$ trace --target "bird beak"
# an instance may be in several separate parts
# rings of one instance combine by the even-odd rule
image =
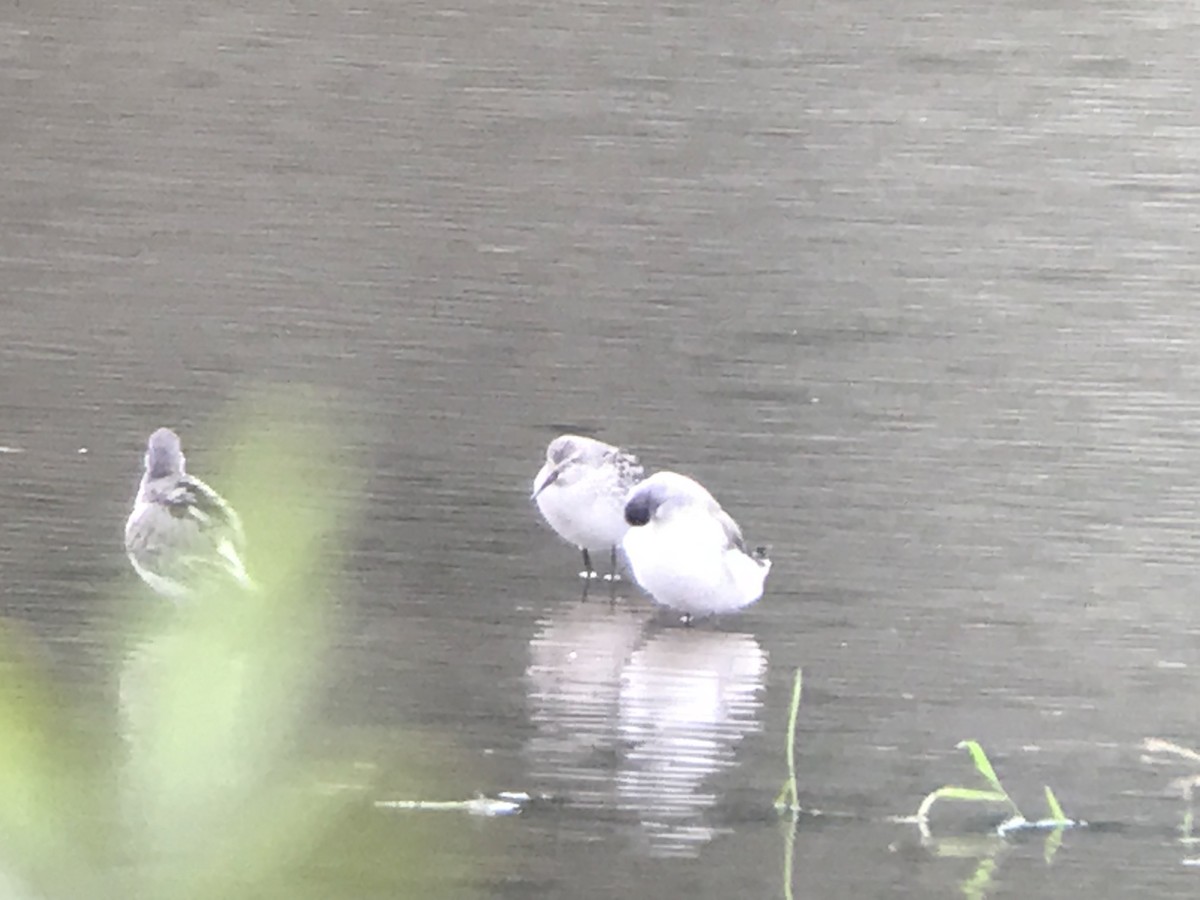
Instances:
[[[556,466],[536,488],[533,493],[531,499],[536,499],[540,493],[556,481],[561,474],[566,464],[565,462]]]

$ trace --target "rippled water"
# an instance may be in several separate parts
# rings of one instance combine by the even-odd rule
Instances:
[[[1200,371],[1196,303],[1200,125],[1193,88],[1200,13],[1184,4],[822,4],[807,6],[517,3],[102,7],[52,0],[0,12],[0,134],[8,176],[0,189],[0,446],[1,570],[0,604],[91,707],[119,729],[124,667],[111,648],[128,604],[144,603],[120,550],[145,435],[161,423],[179,427],[195,471],[220,484],[228,410],[255,384],[315,385],[337,434],[358,514],[339,580],[336,652],[322,727],[330,739],[409,749],[402,768],[439,763],[439,790],[528,791],[542,798],[516,819],[473,822],[453,834],[483,840],[470,871],[445,866],[451,892],[520,896],[782,896],[786,837],[774,819],[792,671],[806,670],[797,752],[803,817],[791,853],[794,896],[960,895],[986,865],[993,895],[1193,896],[1196,876],[1177,831],[1185,807],[1167,785],[1181,771],[1140,761],[1145,736],[1200,743],[1196,690]],[[690,630],[668,627],[630,586],[580,603],[576,556],[538,522],[527,493],[549,438],[570,427],[636,448],[649,468],[680,468],[704,482],[774,560],[766,598],[742,616]],[[957,740],[979,738],[1023,807],[1040,814],[1042,784],[1052,784],[1068,811],[1104,826],[1070,835],[1047,867],[1041,840],[989,841],[986,816],[947,809],[943,843],[922,847],[913,828],[892,822],[938,785],[972,778]],[[382,811],[344,851],[381,854],[428,827]]]
[[[531,662],[527,672],[530,719],[538,734],[528,745],[532,778],[555,794],[582,806],[621,813],[644,830],[644,846],[650,854],[690,856],[725,829],[710,822],[709,813],[717,798],[711,789],[711,777],[736,764],[738,746],[747,735],[759,732],[767,655],[751,633],[675,628],[654,628],[651,614],[593,602],[570,604],[543,619],[530,645]]]

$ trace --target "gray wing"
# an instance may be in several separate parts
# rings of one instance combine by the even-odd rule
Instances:
[[[734,520],[714,501],[710,512],[723,528],[727,540],[726,549],[733,548],[746,552],[744,541],[740,528]]]
[[[215,543],[224,540],[230,540],[239,550],[245,543],[244,531],[240,518],[232,506],[214,490],[201,480],[185,475],[159,497],[159,502],[166,507],[172,516],[186,527],[191,527]]]
[[[204,579],[232,576],[243,583],[249,581],[239,555],[244,545],[244,530],[237,512],[215,491],[199,479],[186,476],[170,479],[167,483],[149,486],[145,498],[147,505],[138,519],[130,524],[127,536],[127,550],[140,566],[155,575],[189,585]]]

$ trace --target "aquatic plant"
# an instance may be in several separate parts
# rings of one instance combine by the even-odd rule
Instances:
[[[1010,814],[997,828],[996,832],[1000,837],[1019,830],[1051,830],[1051,840],[1057,841],[1051,848],[1048,842],[1047,857],[1051,857],[1063,830],[1086,824],[1067,817],[1052,789],[1048,786],[1043,787],[1048,810],[1047,818],[1030,821],[1000,781],[986,753],[977,741],[965,740],[956,745],[958,749],[966,749],[970,755],[976,771],[987,786],[983,789],[951,785],[942,786],[926,795],[915,814],[907,820],[918,825],[923,837],[930,837],[929,812],[937,801],[948,800],[976,803],[1001,804],[1007,807]]]
[[[788,776],[774,802],[775,809],[781,813],[789,811],[794,819],[803,809],[799,805],[795,763],[795,746],[798,715],[802,693],[802,669],[797,668],[794,677],[790,706],[785,750]]]
[[[797,668],[794,676],[790,703],[785,752],[788,775],[773,805],[778,814],[790,813],[790,817],[781,822],[785,831],[782,880],[784,900],[792,900],[795,841],[799,815],[802,811],[799,801],[795,762],[795,746],[798,715],[802,694],[803,677],[801,668]]]
[[[968,751],[976,771],[986,787],[968,787],[957,785],[945,785],[927,794],[913,816],[896,818],[898,822],[917,824],[923,841],[937,856],[945,858],[968,858],[978,860],[974,870],[958,887],[965,900],[981,900],[988,894],[1001,857],[1010,846],[1007,837],[1014,832],[1033,830],[1048,832],[1043,848],[1043,860],[1049,865],[1060,847],[1065,829],[1083,826],[1087,823],[1068,818],[1050,786],[1043,786],[1048,810],[1047,818],[1031,821],[1026,818],[1016,802],[1000,780],[986,753],[976,740],[963,740],[956,747]],[[1009,816],[989,835],[953,835],[934,838],[929,825],[930,811],[936,803],[943,800],[1007,806]]]
[[[1194,802],[1197,789],[1200,789],[1200,770],[1176,778],[1171,781],[1170,786],[1179,793],[1185,803],[1182,820],[1179,827],[1180,843],[1191,852],[1200,844],[1200,835],[1195,834]],[[1165,762],[1186,763],[1200,766],[1200,751],[1195,750],[1161,738],[1146,738],[1143,742],[1143,762],[1154,764],[1161,764]],[[1190,866],[1200,866],[1200,856],[1193,856],[1184,859],[1182,864]]]

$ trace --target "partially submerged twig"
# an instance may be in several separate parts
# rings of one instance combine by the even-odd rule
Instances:
[[[481,796],[467,800],[442,801],[404,800],[376,801],[374,805],[378,808],[412,811],[463,811],[473,815],[488,817],[512,815],[521,812],[532,798],[527,792],[501,792],[496,798]]]

